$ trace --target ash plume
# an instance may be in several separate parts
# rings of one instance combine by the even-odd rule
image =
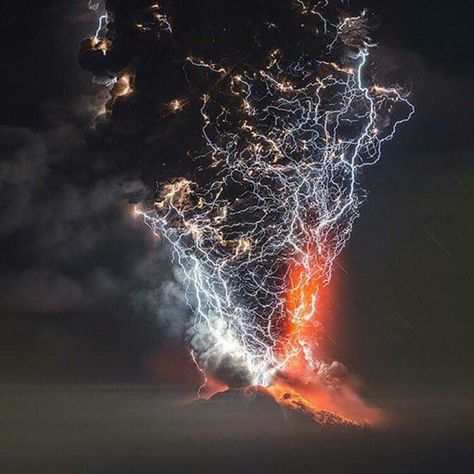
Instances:
[[[365,194],[359,182],[362,170],[380,160],[382,144],[393,137],[399,124],[408,120],[414,110],[400,89],[378,85],[367,66],[372,43],[369,13],[352,11],[345,2],[325,0],[269,1],[179,0],[154,2],[142,0],[108,0],[94,36],[81,44],[80,61],[109,92],[96,124],[96,140],[106,145],[108,160],[123,173],[139,177],[146,185],[146,196],[136,210],[153,231],[168,240],[182,274],[188,303],[194,311],[187,328],[188,341],[200,367],[231,386],[270,385],[276,377],[301,359],[309,371],[320,365],[313,335],[316,328],[319,290],[330,281],[332,266],[348,240]]]

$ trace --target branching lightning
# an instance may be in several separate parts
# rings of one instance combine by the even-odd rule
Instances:
[[[110,42],[105,35],[109,21],[109,17],[107,11],[99,17],[97,29],[94,36],[91,39],[91,45],[94,50],[101,51],[103,55],[106,55],[110,46]],[[93,10],[97,10],[100,4],[93,4],[89,3],[89,8]]]
[[[366,72],[370,52],[376,46],[370,41],[367,14],[330,21],[325,15],[326,8],[338,0],[312,1],[297,0],[298,15],[313,16],[317,27],[313,33],[327,44],[325,59],[309,57],[290,58],[280,49],[269,50],[266,66],[259,70],[244,65],[230,66],[218,58],[212,61],[189,56],[184,67],[185,76],[194,68],[204,68],[213,78],[213,87],[203,95],[201,105],[203,151],[196,159],[216,177],[209,186],[202,186],[186,177],[162,184],[154,210],[136,210],[154,232],[166,238],[172,246],[177,263],[183,272],[187,298],[194,314],[189,340],[193,361],[202,372],[218,373],[225,366],[233,366],[240,384],[267,386],[297,358],[303,358],[310,370],[318,364],[311,333],[301,328],[317,323],[319,289],[330,282],[333,265],[348,241],[365,195],[359,181],[362,170],[380,160],[382,145],[393,138],[398,126],[410,119],[415,110],[400,88],[375,85]],[[161,30],[173,34],[172,21],[154,4],[152,10]],[[170,111],[178,113],[184,104],[178,98],[169,104]],[[146,30],[150,25],[139,24],[138,28]],[[101,24],[96,35],[98,42],[102,28]]]

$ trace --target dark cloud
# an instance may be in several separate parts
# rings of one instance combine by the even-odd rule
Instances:
[[[0,285],[2,289],[1,296],[1,301],[2,307],[8,311],[23,313],[37,313],[50,314],[63,313],[76,309],[81,300],[82,294],[82,289],[74,280],[60,273],[49,268],[38,268],[27,270],[17,275],[16,278],[4,278],[0,281]]]
[[[9,2],[2,15],[3,61],[8,67],[2,94],[2,123],[22,125],[2,127],[0,134],[0,302],[2,306],[1,345],[15,354],[29,354],[28,365],[42,354],[65,360],[61,374],[68,371],[67,360],[84,355],[87,373],[103,360],[105,368],[120,366],[114,374],[137,370],[160,339],[162,325],[177,334],[183,331],[181,317],[185,307],[168,262],[169,256],[148,231],[130,217],[130,202],[153,198],[157,180],[196,171],[187,153],[199,141],[198,112],[201,88],[189,88],[182,66],[186,55],[235,57],[248,47],[252,23],[277,10],[284,2],[162,1],[163,8],[184,10],[178,51],[165,34],[151,31],[137,40],[133,26],[150,2],[109,0],[108,8],[122,18],[116,25],[117,36],[126,54],[112,54],[113,63],[105,67],[100,53],[88,65],[97,72],[114,74],[130,67],[136,71],[135,95],[117,99],[110,117],[89,131],[91,119],[101,103],[88,84],[91,77],[77,65],[78,43],[95,30],[96,17],[85,13],[84,2],[28,1],[20,3]],[[384,161],[369,174],[371,193],[348,252],[347,286],[355,289],[346,302],[349,309],[330,316],[342,326],[330,338],[352,340],[337,347],[337,355],[372,381],[391,379],[423,380],[429,368],[432,372],[468,371],[472,354],[472,303],[468,285],[472,259],[472,208],[469,204],[472,187],[472,66],[465,48],[471,36],[467,2],[455,2],[447,8],[434,8],[431,1],[359,1],[356,7],[368,4],[381,14],[382,26],[375,34],[381,45],[373,71],[387,83],[400,82],[412,91],[418,114],[386,151]],[[392,314],[387,302],[402,306],[401,313],[422,337],[406,337],[407,326]],[[163,105],[180,96],[189,101],[182,114],[168,114]],[[423,224],[449,247],[455,258],[450,260],[424,232]],[[225,34],[214,25],[235,27]],[[278,41],[285,41],[281,29],[274,31]],[[197,74],[195,83],[208,79]],[[146,42],[148,56],[140,49]],[[212,55],[205,54],[211,44]]]
[[[232,126],[242,119],[235,105],[225,97],[229,86],[230,76],[245,71],[258,71],[266,66],[270,51],[278,49],[285,51],[285,60],[289,62],[298,60],[302,57],[324,59],[327,51],[326,44],[315,35],[315,30],[321,27],[321,19],[316,15],[307,15],[301,20],[301,4],[287,0],[263,1],[180,0],[156,2],[149,0],[117,0],[105,2],[109,18],[107,30],[102,32],[98,48],[97,40],[87,39],[82,43],[79,55],[80,65],[103,81],[116,77],[119,81],[112,89],[107,108],[107,116],[102,118],[95,138],[108,149],[107,154],[115,167],[130,174],[138,174],[147,187],[150,198],[156,191],[156,182],[185,175],[199,182],[210,182],[213,177],[206,159],[196,159],[204,144],[202,134],[203,118],[201,112],[203,93],[212,92],[215,110],[225,102],[232,112]],[[344,35],[338,47],[351,51],[367,38],[370,20],[363,21],[355,34],[349,38]],[[191,65],[189,58],[218,64],[233,72],[224,78],[208,69]],[[339,4],[327,8],[328,18],[335,22],[341,12]],[[133,93],[123,95],[122,77],[130,82]],[[349,12],[353,9],[345,3],[343,10]],[[176,100],[180,105],[177,111],[172,109]],[[101,44],[108,49],[105,55],[100,47]]]
[[[25,325],[32,317],[39,332],[48,331],[48,321],[53,317],[60,318],[53,325],[75,338],[80,337],[82,344],[101,350],[98,342],[104,333],[111,335],[107,345],[130,355],[129,367],[124,367],[119,377],[125,377],[129,371],[138,369],[143,357],[159,340],[162,329],[183,317],[181,301],[168,295],[165,311],[161,314],[159,297],[176,281],[169,265],[166,252],[154,237],[144,229],[143,224],[133,218],[133,203],[143,195],[143,182],[100,167],[100,153],[97,159],[87,137],[90,121],[89,104],[87,100],[78,114],[58,107],[50,108],[47,130],[43,132],[17,127],[4,127],[0,129],[1,154],[0,159],[0,301],[5,318],[8,314],[15,325]],[[130,327],[133,332],[124,333],[125,327]],[[95,368],[90,368],[93,379]]]
[[[453,149],[460,151],[471,149],[474,145],[474,138],[470,132],[470,125],[474,118],[473,108],[468,105],[474,103],[474,90],[471,84],[474,78],[472,73],[466,72],[461,74],[431,63],[418,53],[394,47],[382,46],[374,51],[373,59],[377,77],[383,82],[393,82],[401,84],[412,93],[412,99],[417,111],[411,124],[403,132],[403,139],[400,144],[410,150],[410,154],[422,155],[424,159],[417,158],[417,163],[421,166],[433,166],[434,155]],[[451,164],[458,164],[465,159],[462,155],[453,157]],[[401,156],[400,160],[413,158]],[[418,133],[423,127],[423,134]]]

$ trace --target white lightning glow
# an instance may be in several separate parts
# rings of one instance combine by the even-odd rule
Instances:
[[[267,67],[257,71],[242,67],[237,70],[196,58],[188,58],[187,67],[204,68],[221,77],[217,87],[203,96],[201,109],[205,150],[199,159],[210,162],[210,171],[216,178],[205,188],[185,178],[163,185],[154,210],[139,211],[149,227],[171,243],[177,263],[183,271],[188,301],[195,315],[190,336],[193,359],[198,367],[212,372],[226,361],[240,371],[246,383],[265,386],[298,354],[304,354],[311,368],[314,364],[313,342],[308,340],[286,341],[292,346],[282,355],[278,349],[282,341],[281,322],[287,318],[310,319],[317,315],[317,292],[312,296],[310,310],[303,305],[288,316],[286,305],[289,269],[295,265],[302,265],[306,282],[315,278],[324,284],[329,282],[333,265],[349,238],[364,195],[359,182],[362,170],[380,160],[382,144],[393,138],[398,126],[412,117],[413,107],[399,89],[375,85],[366,76],[367,61],[373,45],[368,38],[365,15],[342,19],[335,25],[324,18],[324,8],[329,2],[299,2],[302,16],[311,14],[319,18],[329,54],[335,48],[349,50],[340,61],[304,57],[292,62],[286,59],[284,51],[274,50],[269,53]]]

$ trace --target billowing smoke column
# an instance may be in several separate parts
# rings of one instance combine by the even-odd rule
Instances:
[[[135,168],[155,195],[155,181],[160,182],[154,205],[148,200],[136,208],[149,226],[171,244],[193,314],[188,333],[191,352],[199,368],[231,386],[269,385],[297,363],[311,371],[319,365],[312,327],[317,325],[319,291],[330,280],[333,264],[348,240],[365,194],[360,185],[361,171],[379,160],[383,143],[392,138],[399,124],[409,119],[414,110],[399,89],[376,85],[368,69],[371,48],[369,14],[351,12],[345,2],[334,0],[239,0],[182,0],[153,2],[125,0],[108,1],[95,37],[82,44],[81,61],[111,91],[103,119],[97,119],[124,166]]]

